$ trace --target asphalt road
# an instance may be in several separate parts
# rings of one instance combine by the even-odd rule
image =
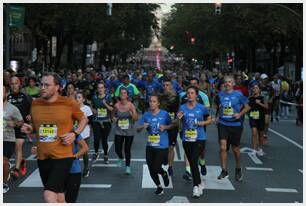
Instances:
[[[303,202],[303,135],[302,127],[297,127],[293,116],[288,120],[283,120],[271,123],[269,133],[269,143],[264,148],[265,156],[256,158],[252,158],[248,153],[251,142],[251,136],[248,121],[245,121],[243,135],[241,143],[241,157],[243,177],[243,183],[236,182],[234,178],[234,173],[235,167],[233,153],[230,151],[228,158],[228,167],[230,176],[228,180],[216,180],[220,172],[217,137],[217,130],[215,125],[209,126],[207,132],[208,136],[206,158],[206,162],[208,166],[208,174],[203,177],[206,187],[203,195],[198,199],[192,198],[192,183],[183,179],[184,167],[183,153],[180,140],[176,147],[176,154],[174,168],[174,174],[171,179],[170,186],[166,188],[163,196],[154,195],[155,187],[149,175],[145,160],[145,132],[137,134],[134,138],[132,149],[132,163],[131,161],[132,174],[127,176],[124,172],[125,167],[119,168],[116,165],[117,156],[115,153],[113,142],[113,134],[110,135],[109,140],[110,150],[109,148],[110,164],[108,165],[103,164],[103,155],[100,155],[100,159],[92,165],[89,178],[82,179],[82,187],[79,192],[78,203],[153,203],[176,202],[211,203],[273,203],[284,203]],[[10,191],[3,195],[3,203],[38,203],[43,202],[41,182],[37,168],[36,160],[31,156],[30,151],[31,143],[25,142],[25,155],[28,159],[27,164],[28,171],[26,176],[10,182]],[[93,153],[93,146],[91,141],[90,148],[90,152]],[[10,162],[14,165],[14,159]]]

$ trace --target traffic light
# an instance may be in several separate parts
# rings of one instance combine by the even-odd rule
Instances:
[[[221,13],[221,3],[215,3],[215,13],[216,15],[220,15]]]

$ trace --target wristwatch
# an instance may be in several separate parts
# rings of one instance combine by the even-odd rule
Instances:
[[[76,131],[73,130],[72,133],[74,133],[76,137],[79,135]]]

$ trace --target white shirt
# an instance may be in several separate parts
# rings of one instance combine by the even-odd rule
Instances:
[[[84,105],[80,108],[81,110],[85,115],[87,117],[92,116],[90,115],[94,115],[93,114],[90,107],[86,105]],[[84,129],[81,133],[80,135],[81,135],[83,139],[85,139],[89,137],[90,135],[90,128],[88,124],[87,124]]]

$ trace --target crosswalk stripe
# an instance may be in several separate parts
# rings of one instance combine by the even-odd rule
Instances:
[[[155,188],[157,187],[151,178],[149,171],[148,166],[149,165],[145,164],[143,166],[143,171],[142,184],[142,188]],[[169,177],[169,186],[167,187],[166,188],[174,188],[173,187],[173,186],[171,177]],[[163,188],[165,187],[164,184],[163,180],[160,174],[159,176],[158,174],[160,182]]]
[[[247,170],[251,170],[264,171],[273,171],[273,169],[271,168],[266,168],[252,167],[246,167]]]
[[[118,167],[117,164],[93,164],[92,167]]]
[[[299,192],[295,189],[283,188],[266,188],[264,189],[268,192],[280,192],[293,193],[297,193]]]
[[[207,174],[208,175],[200,177],[204,180],[204,189],[224,190],[235,190],[235,189],[228,177],[222,180],[218,180],[217,177],[220,174],[221,170],[220,166],[210,166],[206,165],[207,170]]]

